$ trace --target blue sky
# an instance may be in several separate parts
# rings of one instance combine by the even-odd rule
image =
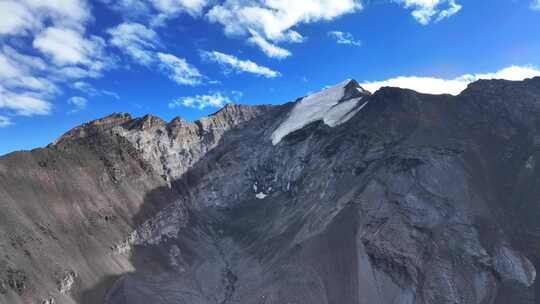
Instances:
[[[178,116],[193,120],[215,111],[228,102],[248,104],[279,104],[349,78],[354,78],[371,92],[384,85],[404,87],[428,93],[458,94],[469,82],[482,78],[522,79],[540,74],[540,0],[494,0],[484,1],[462,0],[294,0],[3,0],[0,7],[0,154],[47,145],[64,132],[81,123],[116,112],[128,112],[136,116],[152,113],[168,120]]]

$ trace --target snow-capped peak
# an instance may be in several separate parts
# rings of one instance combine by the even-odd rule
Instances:
[[[299,100],[289,114],[288,118],[272,133],[272,143],[275,145],[279,143],[283,137],[297,130],[301,129],[308,124],[319,120],[323,120],[325,124],[334,127],[350,119],[362,107],[357,107],[359,101],[369,93],[359,86],[356,81],[350,79],[303,98]]]

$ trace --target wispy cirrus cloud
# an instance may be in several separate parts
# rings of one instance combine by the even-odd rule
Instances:
[[[17,1],[2,1],[0,4],[0,34],[23,34],[41,27],[41,20],[35,18],[32,11],[22,3]]]
[[[1,116],[0,114],[0,128],[6,127],[12,125],[12,122],[10,118],[5,116]]]
[[[92,86],[92,85],[87,82],[83,81],[78,81],[74,83],[73,82],[72,87],[78,90],[87,94],[88,95],[93,96],[98,95],[99,91]]]
[[[531,8],[535,10],[539,10],[540,12],[540,0],[533,0],[532,5],[531,3]]]
[[[50,27],[37,35],[33,42],[33,47],[51,58],[55,64],[59,66],[74,65],[82,65],[92,69],[96,62],[99,62],[103,56],[105,41],[101,38],[96,36],[84,37],[82,33],[72,29],[56,27]]]
[[[166,21],[174,18],[184,13],[191,15],[193,17],[198,17],[202,15],[205,8],[214,2],[214,0],[100,0],[111,8],[123,14],[125,19],[145,21],[153,27],[157,27],[165,25]]]
[[[95,88],[94,86],[87,82],[83,81],[75,81],[71,86],[71,87],[84,93],[87,95],[92,97],[97,96],[107,96],[111,97],[115,99],[120,99],[120,96],[116,93],[111,91],[105,90],[100,90]]]
[[[226,74],[231,72],[240,73],[249,73],[261,76],[268,78],[274,78],[280,76],[280,73],[269,68],[259,65],[253,61],[247,60],[242,60],[232,55],[227,54],[216,51],[201,51],[201,57],[205,60],[218,63]]]
[[[432,77],[402,76],[380,81],[362,83],[361,86],[373,93],[382,87],[396,87],[414,90],[418,92],[432,94],[448,94],[457,95],[467,88],[470,83],[482,79],[495,79],[518,80],[540,76],[540,69],[532,66],[510,66],[495,72],[489,73],[467,74],[454,78],[448,79]]]
[[[355,46],[359,47],[363,44],[362,43],[361,41],[355,39],[351,33],[339,31],[332,31],[328,32],[328,36],[329,36],[335,40],[338,44],[343,44]]]
[[[152,29],[147,27],[142,24],[138,23],[124,22],[113,28],[108,29],[107,32],[111,37],[110,44],[116,47],[129,56],[135,61],[143,65],[150,65],[155,59],[155,51],[159,43],[159,38],[156,32]]]
[[[160,62],[159,65],[164,72],[168,74],[169,78],[179,84],[186,85],[197,85],[203,83],[204,77],[197,68],[188,63],[185,59],[177,57],[175,55],[164,53],[157,53],[157,56]]]
[[[112,91],[106,90],[101,90],[100,93],[102,95],[110,96],[111,97],[118,100],[120,99],[120,95],[117,93]]]
[[[203,84],[206,78],[202,75],[196,67],[191,64],[184,58],[177,57],[176,55],[160,51],[161,45],[158,34],[152,29],[140,23],[131,23],[127,22],[110,29],[107,31],[111,37],[110,43],[127,55],[134,63],[145,66],[152,69],[156,68],[178,84],[191,86]]]
[[[84,29],[85,24],[92,18],[90,14],[89,6],[85,0],[42,1],[28,0],[5,0],[0,3],[0,34],[7,35],[23,35],[27,36],[41,30],[50,24],[54,27],[58,27],[75,29],[80,31]]]
[[[8,46],[4,46],[0,51],[0,79],[6,90],[25,90],[44,95],[52,95],[60,89],[51,81],[46,78],[46,73],[47,67],[44,61],[39,58],[24,55],[19,53],[14,49]]]
[[[340,16],[363,9],[361,2],[356,0],[336,0],[332,1],[320,0],[298,0],[294,1],[282,0],[267,1],[263,0],[248,0],[244,1],[234,0],[227,0],[222,4],[213,6],[206,15],[211,22],[221,24],[224,28],[225,33],[230,36],[247,37],[251,43],[257,46],[270,57],[281,58],[289,56],[290,52],[276,45],[278,43],[297,43],[305,40],[303,36],[293,28],[300,24],[332,20]]]
[[[60,91],[56,84],[46,78],[48,67],[40,58],[24,55],[9,46],[4,46],[0,51],[0,109],[4,109],[14,115],[28,116],[49,114],[52,108],[52,103],[48,100]]]
[[[73,107],[73,109],[69,112],[71,113],[75,113],[85,109],[87,106],[88,101],[86,98],[78,96],[73,96],[67,100],[67,103]]]
[[[14,92],[5,88],[0,85],[0,109],[5,109],[9,111],[15,115],[27,116],[42,115],[49,115],[52,109],[52,104],[48,101],[43,98],[38,94],[30,92]]]
[[[412,15],[420,24],[426,25],[433,21],[437,22],[450,17],[456,14],[462,9],[462,5],[458,4],[455,0],[391,0],[403,5],[408,9],[412,9]]]
[[[265,39],[255,31],[250,31],[251,36],[248,40],[248,42],[257,46],[269,57],[274,58],[282,59],[290,56],[291,52],[272,43]]]
[[[195,108],[201,110],[208,108],[220,108],[227,104],[232,103],[234,98],[228,96],[221,92],[216,92],[211,94],[181,97],[176,99],[168,104],[169,108],[173,109],[174,108],[182,107]],[[232,92],[234,96],[238,97],[240,92]]]

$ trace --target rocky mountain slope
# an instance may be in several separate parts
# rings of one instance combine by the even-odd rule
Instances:
[[[117,114],[77,127],[46,148],[6,155],[0,161],[0,303],[104,303],[108,304],[177,303],[201,304],[218,303],[269,303],[470,304],[539,303],[540,286],[535,277],[540,261],[540,89],[540,77],[519,82],[494,80],[474,82],[460,96],[420,94],[409,90],[385,88],[371,94],[351,80],[282,106],[249,106],[229,105],[212,116],[190,123],[178,118],[168,123],[156,117],[133,118],[127,114]]]

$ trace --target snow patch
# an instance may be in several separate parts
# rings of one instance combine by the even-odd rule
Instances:
[[[263,199],[267,197],[267,194],[263,193],[264,192],[260,192],[255,195],[257,199]]]
[[[536,163],[534,157],[535,156],[530,156],[526,162],[525,167],[527,169],[534,169]]]
[[[323,118],[324,123],[330,127],[334,127],[346,121],[351,117],[345,119],[354,109],[358,105],[358,101],[362,99],[361,97],[357,98],[354,98],[350,100],[343,102],[337,104],[330,108],[326,113]]]
[[[299,101],[290,112],[288,117],[272,134],[272,143],[275,145],[279,143],[282,138],[293,132],[301,129],[310,123],[321,120],[330,127],[334,127],[345,122],[360,110],[355,108],[362,97],[354,98],[340,103],[345,94],[346,87],[350,80],[347,80],[339,84],[306,97]],[[360,88],[356,88],[359,92],[363,92]]]

